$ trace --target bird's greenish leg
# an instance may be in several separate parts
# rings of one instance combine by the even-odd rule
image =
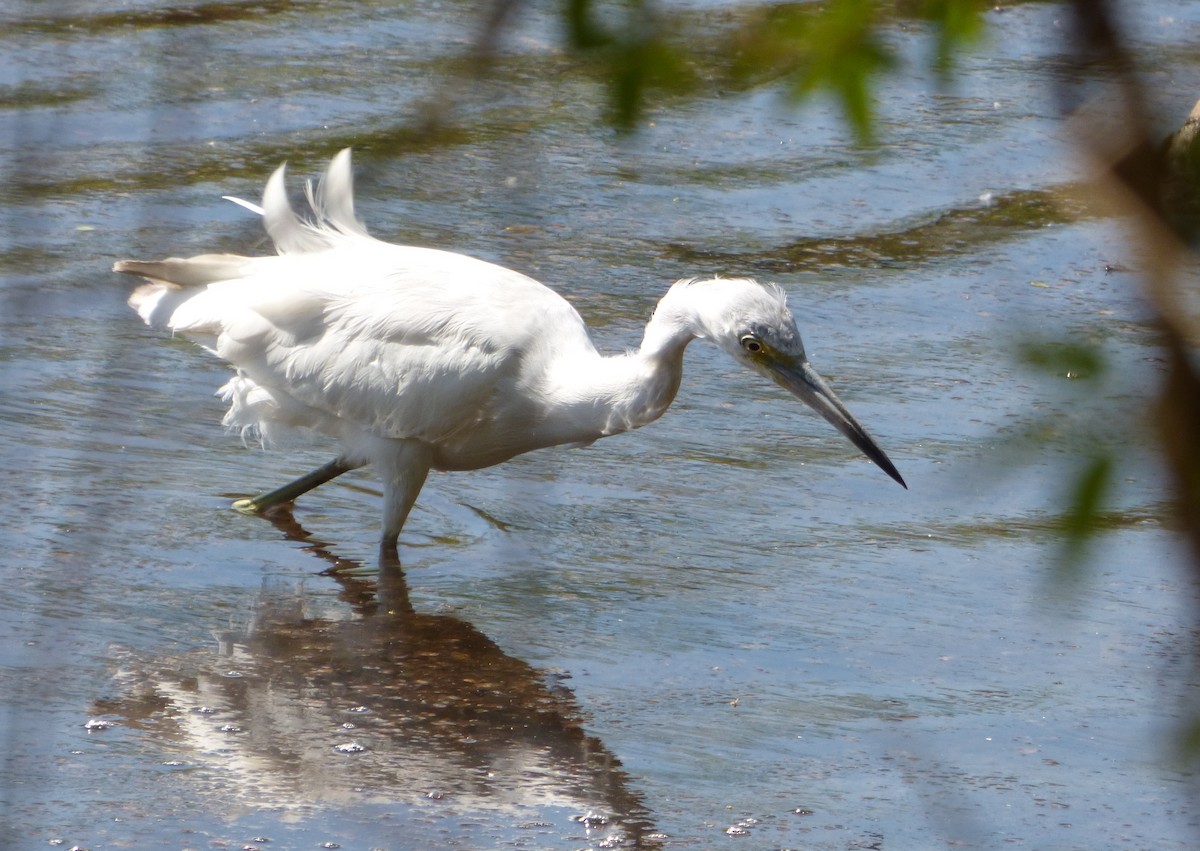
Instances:
[[[284,503],[290,502],[307,492],[361,465],[351,464],[341,458],[338,458],[281,487],[254,497],[236,500],[232,505],[235,510],[249,514],[257,514]]]

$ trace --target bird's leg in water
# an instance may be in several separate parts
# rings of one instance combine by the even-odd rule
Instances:
[[[421,490],[432,464],[432,453],[428,445],[416,440],[387,440],[380,443],[374,460],[384,484],[384,503],[381,551],[384,555],[394,553],[398,537],[407,517]]]
[[[315,470],[275,490],[261,494],[252,498],[240,499],[231,504],[233,508],[243,513],[256,514],[284,503],[290,502],[307,492],[361,465],[350,463],[340,457]]]

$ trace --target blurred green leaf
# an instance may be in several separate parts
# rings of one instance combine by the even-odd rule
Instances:
[[[611,86],[611,97],[614,125],[625,130],[632,129],[642,113],[646,89],[651,86],[668,90],[684,88],[690,84],[691,74],[687,65],[671,44],[657,37],[648,37],[641,40],[620,43],[613,52],[613,72]]]
[[[937,31],[936,51],[933,66],[943,80],[947,80],[954,70],[955,56],[978,41],[984,31],[983,13],[989,6],[980,0],[922,0],[920,12],[921,16],[934,25]]]
[[[577,50],[591,50],[610,44],[613,40],[613,36],[595,20],[592,0],[564,0],[563,11],[564,22],[570,47]]]
[[[1180,739],[1180,749],[1182,758],[1186,761],[1193,761],[1200,758],[1200,721],[1193,721],[1186,726]]]
[[[735,33],[729,48],[732,59],[730,70],[735,79],[757,83],[787,75],[791,95],[799,100],[818,91],[827,91],[837,98],[860,142],[869,144],[874,138],[874,110],[871,82],[876,75],[894,67],[896,61],[879,37],[878,28],[891,17],[877,0],[837,0],[824,6],[807,3],[790,3],[763,7],[750,16]]]
[[[804,96],[816,90],[826,89],[838,97],[852,127],[862,144],[874,141],[872,82],[874,76],[893,67],[896,61],[882,44],[875,29],[881,14],[875,0],[837,0],[810,19],[807,29],[803,34],[806,61],[792,84],[796,96]]]
[[[1027,342],[1022,345],[1020,351],[1022,361],[1044,373],[1074,380],[1095,380],[1104,376],[1106,369],[1106,363],[1099,349],[1091,344],[1073,342]]]
[[[928,24],[935,34],[936,51],[931,63],[944,79],[952,73],[955,57],[984,33],[983,0],[830,0],[824,3],[792,1],[696,9],[661,8],[654,0],[564,0],[561,10],[567,48],[588,62],[588,68],[610,89],[611,123],[623,130],[632,129],[657,90],[686,94],[715,83],[738,89],[782,82],[793,98],[802,99],[821,92],[831,95],[840,105],[860,144],[874,142],[876,79],[900,65],[889,44],[888,30],[917,20]]]
[[[609,90],[610,120],[620,130],[632,130],[644,110],[650,87],[673,92],[691,87],[693,75],[680,50],[665,37],[652,4],[643,0],[628,0],[599,5],[592,0],[564,0],[563,17],[569,46],[591,62]],[[609,22],[608,26],[600,22],[601,18]]]
[[[1112,485],[1113,459],[1108,453],[1100,453],[1089,459],[1071,486],[1063,519],[1064,545],[1060,575],[1063,580],[1073,580],[1077,577],[1087,552],[1088,545],[1097,533],[1105,528],[1104,507]]]

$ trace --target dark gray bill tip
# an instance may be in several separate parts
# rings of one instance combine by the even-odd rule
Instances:
[[[819,374],[805,361],[786,363],[777,361],[767,365],[772,378],[828,421],[844,435],[869,459],[907,490],[906,482],[888,457],[853,416]]]

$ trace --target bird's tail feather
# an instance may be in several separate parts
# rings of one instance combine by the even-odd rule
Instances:
[[[127,274],[138,275],[152,281],[172,284],[182,287],[195,287],[246,276],[251,258],[228,254],[206,254],[188,258],[173,258],[157,261],[122,260],[114,264],[114,271]]]
[[[188,258],[171,258],[155,261],[121,260],[114,265],[114,271],[143,277],[149,282],[135,289],[128,302],[148,325],[194,335],[217,335],[231,305],[241,304],[249,293],[261,294],[262,286],[246,288],[237,286],[240,280],[281,262],[278,258],[256,258],[227,254],[206,254]],[[290,204],[285,187],[285,166],[280,166],[270,178],[265,189],[261,208],[242,200],[237,203],[262,214],[265,226],[280,255],[323,251],[354,239],[371,239],[355,216],[350,149],[344,149],[333,158],[322,180],[317,184],[307,183],[305,193],[309,210],[299,215]],[[204,338],[196,341],[208,346]]]
[[[270,178],[264,191],[262,207],[265,227],[280,254],[320,251],[333,247],[348,238],[368,236],[366,229],[355,216],[353,198],[353,183],[350,148],[338,153],[331,161],[324,176],[315,187],[311,181],[306,184],[305,195],[309,210],[299,215],[290,204],[285,187],[286,165],[281,165]]]
[[[214,283],[241,278],[248,274],[254,262],[252,258],[223,254],[208,254],[189,258],[171,258],[159,261],[122,260],[114,264],[113,271],[144,277],[148,282],[134,290],[127,302],[149,326],[160,328],[172,327],[172,318],[178,308],[197,294],[199,288]]]

